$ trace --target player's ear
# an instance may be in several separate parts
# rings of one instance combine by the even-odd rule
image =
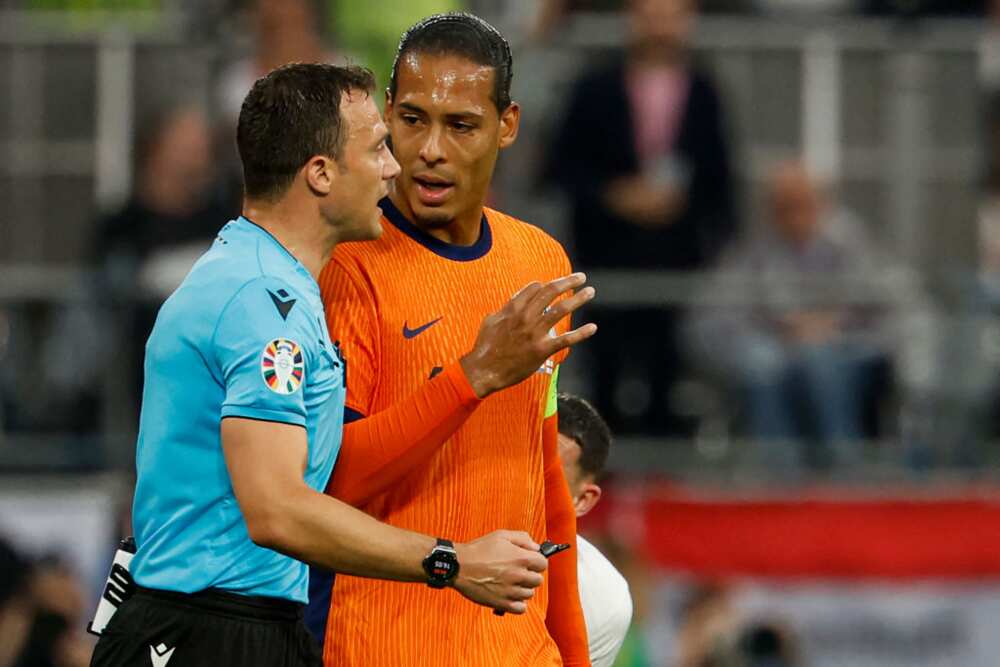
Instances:
[[[513,102],[500,114],[499,148],[503,149],[513,144],[517,137],[519,129],[520,111],[519,103]]]
[[[321,196],[325,196],[329,194],[332,188],[336,170],[336,164],[332,159],[326,156],[318,155],[314,155],[306,164],[304,168],[304,176],[307,184],[314,194]]]
[[[598,502],[602,494],[602,490],[600,486],[592,482],[583,483],[580,491],[575,500],[575,509],[577,517],[581,517],[589,513]]]
[[[385,96],[384,113],[383,117],[387,123],[390,116],[393,104],[392,101],[392,96],[389,88],[387,87],[385,91]]]

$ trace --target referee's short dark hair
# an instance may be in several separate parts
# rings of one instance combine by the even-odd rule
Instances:
[[[437,55],[453,54],[461,56],[476,64],[493,68],[494,74],[493,100],[499,112],[503,112],[511,103],[512,57],[509,43],[495,27],[477,16],[464,12],[451,12],[429,16],[415,24],[402,35],[392,68],[389,86],[389,94],[395,99],[398,80],[398,69],[402,57],[410,52]]]
[[[245,194],[249,197],[273,200],[284,194],[303,165],[315,155],[324,155],[339,159],[347,132],[339,109],[343,94],[359,90],[370,96],[376,82],[371,71],[362,67],[296,63],[280,67],[257,80],[243,102],[237,126],[237,144],[243,168]]]
[[[586,400],[573,394],[558,393],[558,429],[561,434],[575,441],[581,448],[579,465],[582,472],[599,479],[602,474],[608,458],[612,439],[611,432],[607,424],[594,407]]]

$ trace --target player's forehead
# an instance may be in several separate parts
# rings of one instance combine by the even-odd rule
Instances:
[[[363,91],[354,90],[344,94],[341,100],[340,112],[344,124],[342,131],[346,130],[344,145],[361,144],[367,145],[385,134],[386,130],[384,123],[371,95]]]
[[[496,72],[492,66],[479,64],[459,54],[440,54],[415,51],[404,54],[397,69],[397,81],[394,103],[398,105],[409,103],[426,110],[444,113],[484,113],[496,110],[492,97]]]

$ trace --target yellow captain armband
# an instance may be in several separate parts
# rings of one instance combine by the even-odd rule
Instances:
[[[547,395],[544,413],[544,417],[548,418],[556,414],[558,409],[558,386],[559,366],[556,366],[550,378],[549,389]]]

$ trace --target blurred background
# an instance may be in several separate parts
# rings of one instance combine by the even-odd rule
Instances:
[[[1000,609],[1000,177],[1000,3],[980,0],[205,0],[0,0],[0,666],[86,665],[92,641],[83,631],[118,539],[128,533],[143,346],[158,308],[225,221],[239,213],[240,185],[233,130],[241,101],[255,78],[288,61],[364,63],[385,85],[400,32],[437,10],[468,9],[497,24],[514,50],[514,96],[523,106],[520,138],[500,159],[490,205],[541,226],[562,241],[599,291],[590,313],[602,331],[564,366],[562,388],[592,399],[616,433],[603,501],[581,524],[629,579],[637,612],[618,665],[686,667],[985,666],[998,664]]]

